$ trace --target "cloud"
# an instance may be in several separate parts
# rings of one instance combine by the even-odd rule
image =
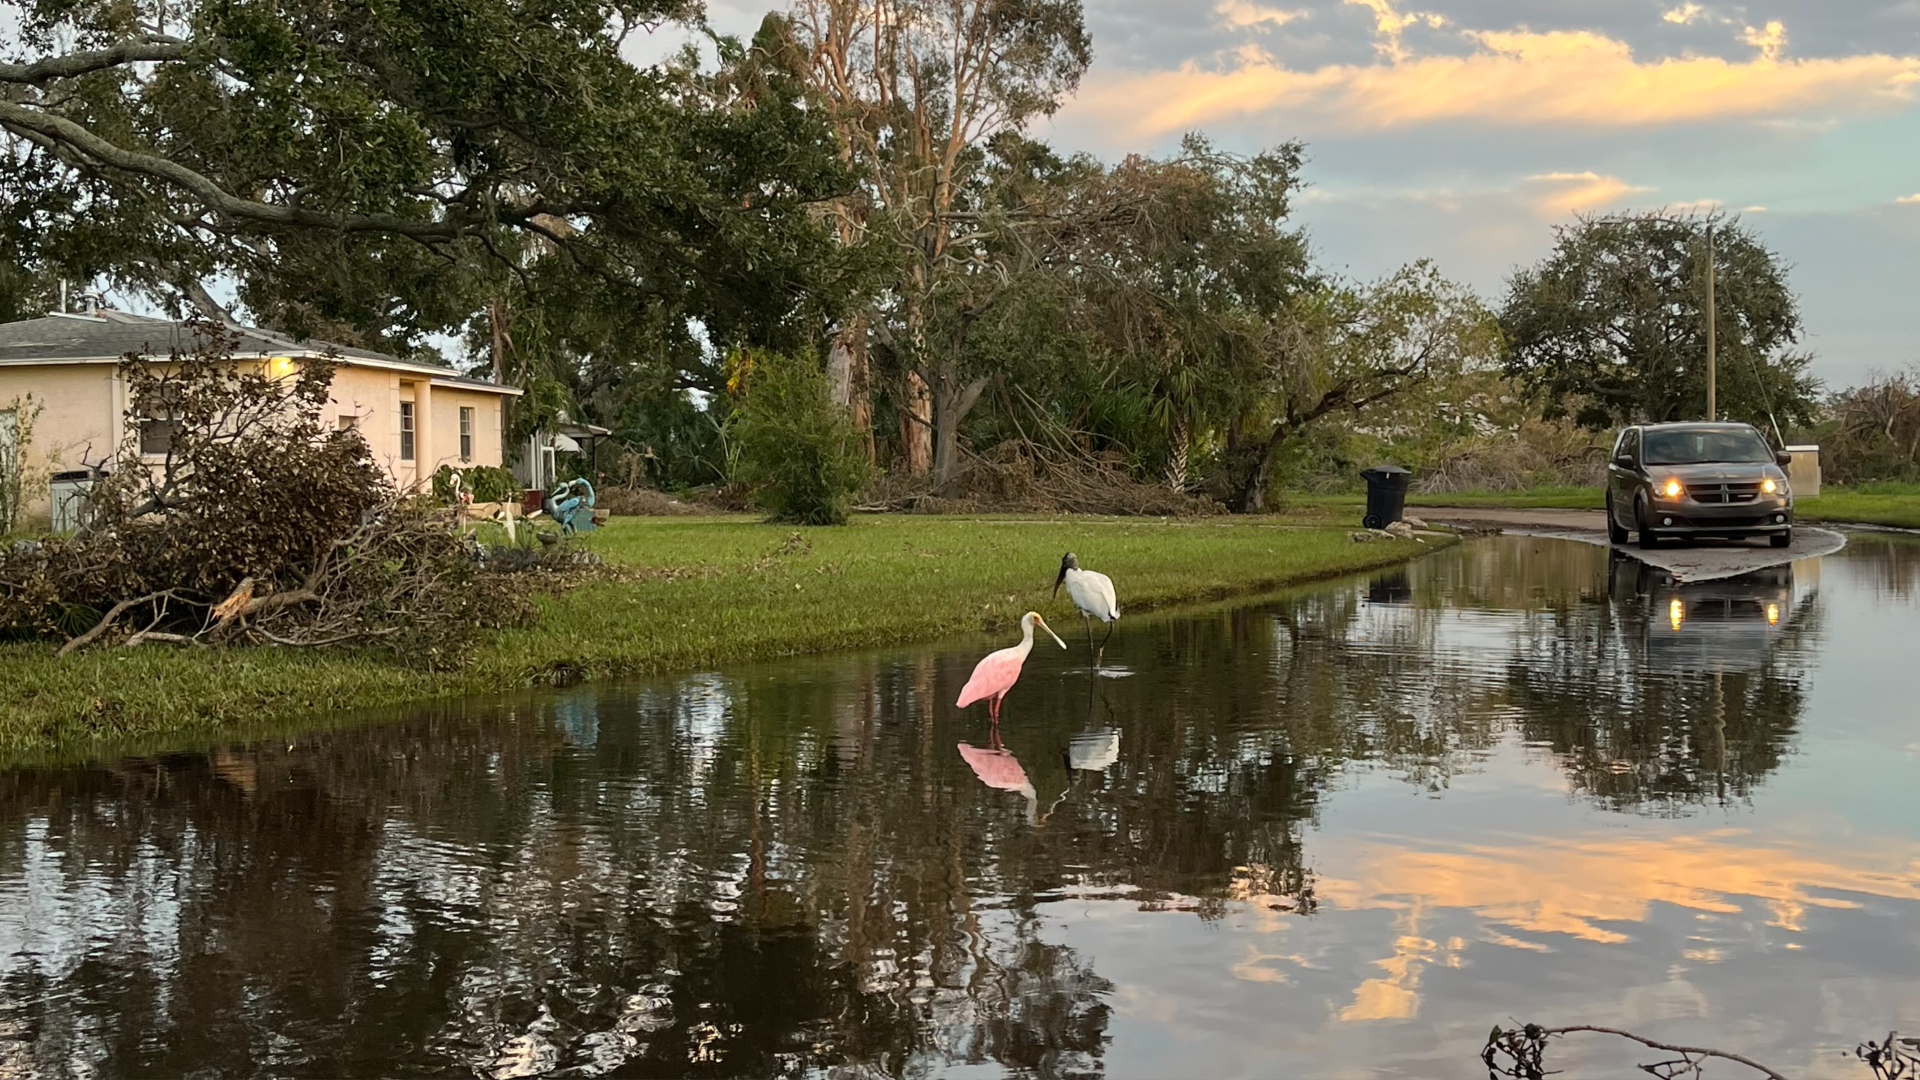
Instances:
[[[1920,204],[1920,193],[1916,193],[1910,195],[1899,197],[1893,201],[1897,204]]]
[[[1151,138],[1234,118],[1281,115],[1294,133],[1383,130],[1443,121],[1468,121],[1504,126],[1576,125],[1611,129],[1739,119],[1756,121],[1830,111],[1858,113],[1904,109],[1914,102],[1914,83],[1920,83],[1920,56],[1864,55],[1810,59],[1780,59],[1786,31],[1775,22],[1747,37],[1761,55],[1745,63],[1701,55],[1640,62],[1626,43],[1592,31],[1460,31],[1473,50],[1465,55],[1407,56],[1398,33],[1421,15],[1397,15],[1386,0],[1349,0],[1372,8],[1377,15],[1378,46],[1389,62],[1368,65],[1334,64],[1310,70],[1292,70],[1263,53],[1242,53],[1233,66],[1209,69],[1191,61],[1176,70],[1095,76],[1070,111],[1077,119],[1101,124],[1107,138]]]
[[[1777,20],[1768,22],[1762,29],[1757,30],[1750,26],[1745,28],[1741,36],[1741,40],[1759,50],[1761,61],[1769,63],[1777,62],[1786,42],[1786,35],[1783,23]]]
[[[1307,16],[1308,12],[1272,8],[1245,0],[1223,0],[1213,9],[1229,26],[1240,29],[1255,28],[1263,30],[1273,26],[1280,26]]]
[[[1408,28],[1422,25],[1436,29],[1448,24],[1444,15],[1430,12],[1410,12],[1404,15],[1395,11],[1391,0],[1343,0],[1348,4],[1368,8],[1374,13],[1376,22],[1376,50],[1383,56],[1397,63],[1406,59],[1408,54],[1402,42],[1402,33]]]
[[[1581,172],[1554,172],[1528,177],[1528,200],[1543,217],[1556,220],[1568,214],[1592,210],[1616,204],[1625,196],[1650,191],[1648,187],[1631,184],[1618,177],[1585,171]]]
[[[1690,2],[1666,11],[1661,15],[1664,21],[1680,25],[1687,25],[1702,17],[1704,12],[1699,4]]]

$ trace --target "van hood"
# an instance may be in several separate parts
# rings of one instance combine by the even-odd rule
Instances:
[[[1782,481],[1786,480],[1786,474],[1776,463],[1708,463],[1681,465],[1650,464],[1646,466],[1648,474],[1657,478],[1676,477],[1685,484],[1726,482],[1754,482],[1767,477]]]

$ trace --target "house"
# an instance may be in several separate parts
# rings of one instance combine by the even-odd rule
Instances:
[[[367,441],[375,458],[403,490],[425,487],[439,466],[503,465],[506,400],[521,393],[520,389],[460,375],[450,369],[316,341],[298,342],[266,330],[234,327],[236,359],[283,371],[332,351],[339,362],[321,420],[328,428],[357,430]],[[18,428],[12,409],[30,396],[39,409],[21,459],[30,476],[113,464],[128,441],[128,394],[116,368],[123,355],[136,353],[160,362],[193,346],[193,325],[106,309],[0,324],[0,439]],[[167,417],[139,419],[138,446],[144,455],[163,453],[169,430]],[[27,500],[27,512],[44,520],[49,512],[45,486]]]

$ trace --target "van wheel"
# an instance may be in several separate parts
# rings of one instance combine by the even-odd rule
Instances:
[[[1616,545],[1625,545],[1629,538],[1629,530],[1618,524],[1614,509],[1613,497],[1609,492],[1606,498],[1606,510],[1608,535],[1610,543]]]
[[[1638,536],[1638,546],[1643,549],[1652,549],[1658,546],[1659,541],[1650,528],[1648,510],[1645,501],[1637,501],[1635,517]]]
[[[1769,539],[1770,546],[1777,549],[1790,547],[1792,540],[1791,530],[1771,535]]]

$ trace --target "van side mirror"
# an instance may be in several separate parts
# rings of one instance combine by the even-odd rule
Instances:
[[[1637,468],[1637,464],[1632,455],[1626,454],[1617,455],[1612,462],[1617,466],[1623,469],[1632,470]]]
[[[1783,468],[1790,466],[1793,454],[1783,450],[1777,452],[1775,456],[1776,463]]]

